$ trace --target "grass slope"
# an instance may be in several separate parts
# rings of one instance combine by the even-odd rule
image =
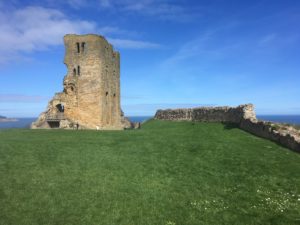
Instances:
[[[233,127],[217,123],[205,123],[150,121],[143,125],[142,130],[96,132],[92,131],[36,130],[16,129],[0,131],[0,225],[39,225],[43,224],[84,225],[133,225],[173,225],[226,224],[230,225],[239,224],[278,224],[291,225],[300,223],[300,154],[292,152],[269,141],[259,138]]]

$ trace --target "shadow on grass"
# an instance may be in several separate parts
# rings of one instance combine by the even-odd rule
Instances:
[[[234,123],[232,123],[222,122],[223,125],[225,130],[229,130],[234,129],[239,127],[238,124]]]

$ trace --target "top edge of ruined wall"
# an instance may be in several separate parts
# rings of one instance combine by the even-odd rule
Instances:
[[[66,42],[70,40],[75,39],[75,40],[78,39],[86,40],[86,39],[98,41],[103,41],[107,44],[111,46],[114,51],[114,52],[118,53],[118,51],[115,51],[115,50],[112,44],[108,42],[108,41],[104,36],[96,34],[84,34],[80,35],[76,34],[68,34],[64,35],[64,41]]]
[[[65,36],[64,34],[64,39],[74,38],[87,37],[99,39],[99,38],[104,40],[108,42],[104,36],[96,34],[81,34],[83,35],[77,34],[66,34]]]
[[[233,109],[242,108],[254,109],[254,105],[251,103],[247,103],[249,104],[244,104],[236,106],[203,106],[187,108],[174,108],[160,109],[157,111],[171,111],[188,110],[195,110],[199,109],[215,110]]]
[[[235,107],[224,106],[214,107],[201,107],[189,108],[173,109],[157,110],[154,119],[170,120],[185,120],[213,122],[223,122],[240,123],[241,120],[245,119],[249,119],[255,121],[257,120],[253,104],[245,104]]]

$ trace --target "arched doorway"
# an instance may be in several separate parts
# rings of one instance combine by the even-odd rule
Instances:
[[[64,105],[62,104],[57,104],[56,107],[57,111],[61,113],[65,112],[64,111]]]

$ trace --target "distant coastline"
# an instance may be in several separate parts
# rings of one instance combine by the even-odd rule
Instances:
[[[300,125],[300,115],[257,115],[257,118],[260,120],[270,121],[280,123],[287,123],[295,125]],[[37,118],[35,117],[31,117],[33,118],[18,118],[10,120],[5,119],[7,120],[0,122],[0,129],[19,128],[29,128],[31,123],[35,121]],[[143,122],[153,117],[151,116],[129,116],[129,119],[133,122]],[[2,119],[4,118],[0,118],[0,120]]]
[[[15,118],[9,118],[2,116],[0,116],[0,122],[16,122],[19,120]]]
[[[300,115],[257,115],[257,118],[260,120],[269,121],[277,123],[282,123],[294,125],[300,125]]]
[[[35,117],[31,117],[33,118],[17,118],[14,120],[8,120],[1,122],[0,123],[0,129],[4,129],[19,128],[23,128],[27,129],[30,128],[30,124],[35,121],[36,121],[37,118]],[[153,116],[129,116],[129,119],[133,122],[142,122],[146,121],[146,120],[151,118]],[[4,117],[0,118],[1,119]]]

